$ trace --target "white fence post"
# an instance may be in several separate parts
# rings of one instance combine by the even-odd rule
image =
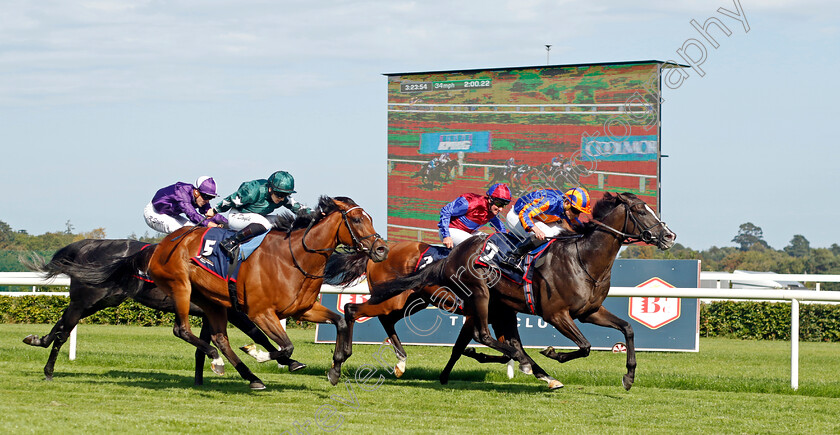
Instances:
[[[78,326],[73,328],[70,334],[69,341],[69,360],[72,361],[76,359],[76,350],[77,336],[77,332]]]
[[[799,299],[792,299],[791,302],[791,386],[794,391],[798,389],[799,366],[798,364],[799,354],[799,325],[800,321],[799,310]]]

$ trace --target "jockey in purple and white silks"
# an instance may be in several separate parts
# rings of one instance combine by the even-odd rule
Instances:
[[[498,215],[511,199],[510,190],[506,184],[502,183],[492,185],[485,195],[470,193],[462,195],[442,208],[440,212],[440,219],[438,225],[440,238],[445,246],[450,249],[466,240],[477,232],[481,226],[490,223],[497,231],[506,232],[504,224]]]
[[[197,179],[195,185],[179,182],[159,189],[144,210],[144,219],[151,228],[161,233],[168,234],[184,226],[201,225],[210,227],[223,226],[228,223],[224,216],[218,214],[210,207],[210,201],[216,196],[216,184],[212,177],[202,176]]]

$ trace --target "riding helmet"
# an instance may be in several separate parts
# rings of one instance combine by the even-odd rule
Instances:
[[[196,181],[194,187],[201,193],[215,197],[217,196],[216,189],[216,184],[213,178],[208,176],[200,176]]]
[[[497,198],[509,202],[511,201],[511,193],[509,187],[504,183],[498,183],[491,186],[485,195],[492,198]]]
[[[583,187],[576,187],[565,192],[566,199],[568,200],[572,207],[582,212],[582,213],[591,214],[592,210],[590,193]]]
[[[296,193],[294,189],[294,179],[292,175],[285,171],[277,171],[272,174],[268,179],[268,183],[271,188],[275,191],[285,193],[287,194]]]

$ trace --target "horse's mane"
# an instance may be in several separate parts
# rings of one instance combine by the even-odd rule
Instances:
[[[302,209],[295,214],[290,213],[280,214],[273,228],[281,231],[288,232],[298,229],[305,228],[311,225],[314,226],[327,216],[334,212],[339,210],[339,206],[335,203],[338,201],[346,204],[350,206],[358,205],[351,199],[347,197],[338,197],[332,198],[323,194],[319,199],[317,207],[312,211],[308,211]]]
[[[617,194],[613,195],[607,192],[602,198],[595,203],[592,214],[592,218],[596,220],[601,220],[610,212],[621,203]],[[598,226],[598,225],[590,221],[584,224],[577,232],[585,237],[591,234]],[[628,196],[632,194],[624,194]]]

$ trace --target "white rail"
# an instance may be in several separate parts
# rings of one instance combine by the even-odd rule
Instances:
[[[609,297],[666,297],[712,299],[780,300],[791,301],[791,386],[794,390],[798,389],[799,359],[799,303],[803,301],[840,302],[840,291],[797,290],[775,289],[753,289],[691,288],[611,287]],[[771,281],[840,282],[840,275],[794,274],[749,274],[718,272],[701,272],[701,280],[723,280],[743,282],[748,281]],[[51,280],[45,280],[42,273],[17,273],[1,272],[0,277],[0,285],[51,286],[68,286],[70,278],[62,275]],[[321,293],[354,294],[369,294],[367,283],[363,280],[355,285],[344,289],[327,285],[322,286]],[[0,294],[10,296],[41,295],[60,295],[67,296],[68,292],[33,292],[6,292]],[[75,358],[75,328],[70,337],[70,346],[71,360]]]

